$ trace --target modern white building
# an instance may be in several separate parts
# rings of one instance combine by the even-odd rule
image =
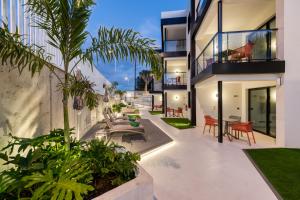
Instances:
[[[178,11],[162,13],[162,23],[163,55],[166,74],[164,91],[166,108],[176,102],[173,94],[179,92],[177,84],[168,86],[168,72],[179,72],[178,65],[183,66],[186,62],[186,68],[180,68],[180,72],[187,72],[186,87],[181,91],[187,95],[187,91],[192,91],[188,103],[191,107],[190,117],[193,124],[202,127],[204,123],[204,115],[210,115],[218,120],[218,141],[223,143],[223,122],[230,117],[240,117],[243,122],[252,122],[254,130],[259,134],[263,134],[275,139],[278,146],[295,147],[300,147],[300,125],[297,121],[300,110],[298,103],[300,99],[300,72],[298,58],[300,43],[300,28],[295,25],[300,17],[299,11],[300,1],[296,0],[188,0],[188,11]],[[184,51],[179,50],[184,46],[179,45],[181,39],[186,39]],[[186,36],[182,35],[186,29]]]

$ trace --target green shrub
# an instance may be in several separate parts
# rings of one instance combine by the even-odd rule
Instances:
[[[120,113],[123,107],[125,107],[127,106],[123,103],[118,103],[120,104],[116,104],[112,105],[112,109],[114,113],[115,112]]]
[[[95,193],[95,188],[101,190],[97,184],[96,179],[105,179],[110,180],[111,185],[116,186],[135,178],[137,168],[136,164],[139,159],[139,155],[125,151],[124,148],[115,144],[97,140],[93,140],[89,142],[80,142],[73,139],[71,142],[71,150],[67,151],[65,147],[64,136],[64,131],[61,129],[56,129],[49,134],[31,139],[14,137],[12,135],[9,144],[1,150],[0,157],[9,168],[0,173],[0,199],[62,199],[88,199],[90,193]]]

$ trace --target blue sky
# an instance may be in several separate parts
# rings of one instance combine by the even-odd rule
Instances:
[[[89,23],[88,30],[92,35],[96,35],[97,31],[100,26],[124,28],[128,29],[131,28],[141,33],[142,36],[157,40],[157,42],[160,46],[160,14],[162,11],[177,10],[185,9],[187,0],[96,0],[97,4],[93,9],[93,12]],[[120,84],[119,88],[125,90],[133,90],[134,86],[134,68],[132,63],[125,61],[116,63],[116,72],[115,69],[115,63],[104,64],[100,63],[97,64],[97,68],[111,81],[116,81]],[[138,65],[138,70],[145,68]],[[124,77],[129,77],[127,82]]]

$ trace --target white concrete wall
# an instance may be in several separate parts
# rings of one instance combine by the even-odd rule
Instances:
[[[173,108],[174,109],[178,109],[178,107],[181,107],[183,110],[184,117],[188,117],[188,113],[187,112],[186,107],[188,104],[188,95],[187,91],[175,90],[168,90],[164,92],[167,92],[167,107]]]
[[[9,71],[7,66],[0,66],[0,78],[1,82],[0,93],[0,146],[6,142],[8,133],[21,137],[32,137],[48,133],[51,129],[58,128],[63,128],[62,94],[57,87],[58,81],[56,77],[50,74],[47,69],[42,70],[41,74],[31,77],[31,72],[24,70],[23,74],[20,76],[17,70]],[[76,136],[79,138],[96,123],[102,119],[103,102],[100,98],[100,103],[98,108],[92,111],[91,111],[86,107],[80,112],[73,110],[73,101],[70,97],[69,102],[69,108],[70,126],[75,128]],[[63,72],[57,69],[57,73],[63,76]]]
[[[213,83],[197,88],[197,125],[202,126],[204,122],[204,115],[210,115],[217,119],[218,109],[217,105],[218,101],[217,83]],[[223,117],[227,119],[230,115],[241,116],[242,114],[242,87],[241,83],[223,83]]]
[[[162,94],[157,94],[153,95],[154,97],[154,105],[162,105]]]
[[[300,126],[298,113],[300,113],[300,106],[298,106],[300,99],[300,69],[299,64],[300,30],[300,26],[296,25],[299,24],[300,14],[299,10],[300,6],[300,0],[277,0],[277,4],[276,12],[278,20],[277,21],[277,28],[279,29],[278,42],[279,48],[281,49],[278,53],[279,58],[286,60],[286,70],[284,76],[283,85],[278,88],[278,100],[283,107],[284,108],[278,108],[280,112],[278,118],[279,128],[280,132],[277,134],[281,141],[280,144],[281,145],[289,147],[300,147],[300,133],[299,135]]]

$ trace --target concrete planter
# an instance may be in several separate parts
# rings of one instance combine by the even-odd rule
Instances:
[[[102,195],[95,198],[92,200],[142,200],[140,199],[147,200],[153,200],[154,195],[153,190],[153,179],[140,165],[139,167],[139,175],[134,179],[118,187],[103,194]]]

